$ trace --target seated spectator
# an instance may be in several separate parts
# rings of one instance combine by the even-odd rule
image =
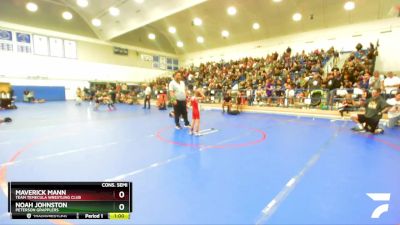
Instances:
[[[34,102],[35,100],[34,92],[33,91],[29,91],[28,95],[27,96],[28,102]]]
[[[356,114],[351,116],[351,119],[358,125],[351,129],[358,132],[365,132],[367,131],[372,133],[377,134],[383,133],[383,129],[379,128],[378,129],[379,121],[381,118],[383,113],[387,112],[389,108],[384,100],[381,96],[381,89],[378,88],[373,90],[372,94],[372,98],[367,99],[363,104],[365,105],[365,114]]]
[[[357,84],[359,84],[360,88],[365,89],[369,89],[369,83],[370,75],[367,73],[368,74],[364,74],[364,77],[363,75],[359,83]]]
[[[23,92],[23,102],[30,102],[30,99],[28,97],[30,93],[30,91],[26,90]]]
[[[309,79],[308,84],[308,89],[312,90],[321,89],[322,81],[319,73],[318,72],[314,72],[312,73],[312,77],[313,78]]]
[[[256,92],[256,100],[258,105],[261,105],[262,104],[263,96],[263,92],[264,92],[261,87],[262,86],[259,86]]]
[[[44,103],[47,102],[43,99],[35,99],[34,92],[32,91],[25,90],[27,91],[24,91],[23,101],[29,103]]]
[[[395,97],[387,100],[387,104],[390,105],[390,108],[388,112],[388,117],[389,121],[388,123],[388,127],[391,128],[399,124],[400,118],[400,90],[397,90]]]
[[[384,86],[386,94],[386,97],[390,98],[394,96],[395,92],[400,88],[400,78],[396,76],[394,76],[393,72],[388,72],[387,75],[386,79],[384,81]]]
[[[341,104],[338,109],[341,116],[342,117],[344,116],[344,112],[349,113],[349,111],[353,111],[354,105],[355,107],[355,102],[351,94],[346,94],[345,98]]]
[[[350,93],[348,92],[347,88],[344,88],[346,87],[342,85],[339,89],[337,89],[334,97],[333,100],[337,100],[335,101],[338,109],[338,105],[339,103],[338,101],[340,101],[345,98],[346,95]]]
[[[353,94],[353,98],[357,99],[361,98],[364,92],[363,90],[368,90],[366,89],[361,88],[359,83],[357,83],[354,85]]]
[[[379,71],[376,71],[374,72],[372,77],[370,77],[369,82],[369,87],[371,90],[374,89],[379,88],[383,89],[384,88],[383,86],[384,76],[379,74]]]

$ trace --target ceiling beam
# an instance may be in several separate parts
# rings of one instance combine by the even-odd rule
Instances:
[[[167,1],[159,1],[160,4],[163,4],[162,10],[158,10],[155,13],[154,10],[149,9],[149,13],[145,15],[143,20],[137,21],[127,21],[124,28],[120,29],[116,29],[104,31],[103,37],[107,40],[110,40],[137,29],[159,20],[194,6],[202,3],[208,0],[189,0],[191,1],[183,0],[169,0]]]

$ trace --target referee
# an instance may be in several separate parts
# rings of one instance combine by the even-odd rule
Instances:
[[[190,127],[190,124],[187,117],[186,98],[186,89],[184,81],[182,79],[181,75],[179,72],[175,73],[174,78],[169,84],[169,88],[171,100],[172,103],[174,108],[175,119],[176,129],[181,129],[181,127],[179,123],[179,119],[182,114],[182,118],[183,117],[185,125],[186,128]]]

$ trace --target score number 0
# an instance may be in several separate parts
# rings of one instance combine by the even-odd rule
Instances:
[[[125,192],[124,191],[120,191],[118,194],[118,196],[120,199],[124,199],[125,195]],[[119,205],[119,210],[122,211],[125,209],[125,205],[122,203],[120,204]]]

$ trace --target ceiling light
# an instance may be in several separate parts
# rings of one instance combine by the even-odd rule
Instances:
[[[198,36],[196,40],[197,40],[198,43],[204,43],[204,38],[202,36]]]
[[[295,21],[300,21],[302,19],[302,15],[299,13],[295,13],[294,15],[293,13],[292,19]]]
[[[148,38],[151,40],[155,40],[156,36],[154,33],[150,33],[149,35],[148,33]]]
[[[172,26],[168,28],[168,31],[171,33],[176,33],[176,28]]]
[[[36,4],[32,2],[28,2],[26,5],[26,9],[32,12],[36,12],[38,9],[38,8],[37,4]]]
[[[179,41],[178,40],[177,45],[178,47],[182,48],[184,46],[183,42]]]
[[[120,10],[118,8],[114,7],[110,7],[109,10],[110,15],[114,16],[115,17],[120,15]]]
[[[278,3],[282,1],[283,0],[274,0],[272,1]]]
[[[92,21],[91,21],[93,26],[97,27],[101,26],[102,23],[100,19],[94,18],[96,19],[92,19]]]
[[[352,1],[347,1],[344,5],[344,9],[348,11],[350,11],[354,9],[355,7],[355,3]]]
[[[140,4],[144,2],[144,0],[135,0],[135,2]]]
[[[73,16],[69,11],[66,11],[62,13],[62,17],[66,20],[70,20],[74,17]]]
[[[227,13],[230,15],[235,15],[237,12],[236,8],[232,6],[227,9]]]
[[[201,26],[202,24],[202,20],[199,18],[194,18],[193,23],[193,24],[197,26]]]
[[[77,0],[76,2],[78,6],[82,7],[83,8],[87,7],[89,3],[88,0]]]
[[[253,23],[252,27],[254,30],[258,30],[260,27],[259,23]]]
[[[222,37],[227,38],[229,36],[229,32],[227,30],[223,30],[221,33]]]

